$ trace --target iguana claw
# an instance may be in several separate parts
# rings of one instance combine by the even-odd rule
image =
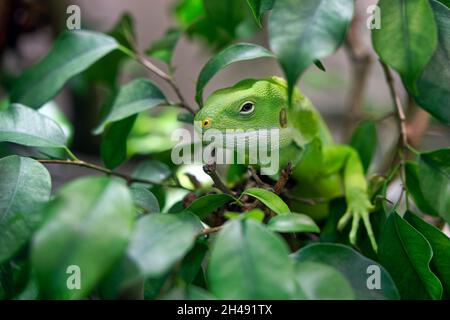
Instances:
[[[359,226],[360,220],[362,219],[365,227],[373,249],[377,253],[377,245],[376,241],[370,221],[369,213],[375,208],[370,202],[365,195],[363,196],[352,196],[351,199],[347,200],[347,209],[345,213],[341,218],[338,223],[337,227],[339,231],[343,230],[351,218],[353,218],[352,223],[351,230],[349,236],[350,243],[355,246],[357,238],[357,233]]]

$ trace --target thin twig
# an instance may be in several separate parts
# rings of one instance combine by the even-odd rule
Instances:
[[[183,108],[193,114],[197,111],[189,105],[181,92],[172,76],[168,74],[159,68],[146,58],[146,56],[139,52],[139,49],[135,37],[131,33],[124,30],[125,36],[133,48],[134,52],[130,52],[127,48],[122,46],[121,49],[125,52],[130,55],[145,67],[153,73],[168,83],[171,87],[180,101],[178,104]]]
[[[88,168],[94,170],[110,175],[116,176],[122,178],[126,180],[128,184],[135,183],[143,183],[147,184],[160,185],[170,187],[180,188],[183,186],[176,184],[171,184],[159,182],[152,181],[147,179],[142,179],[133,177],[129,175],[114,171],[101,166],[90,163],[80,160],[56,160],[38,159],[37,161],[43,164],[50,164],[69,165],[78,166]]]
[[[203,168],[204,172],[210,176],[214,183],[214,186],[223,192],[223,193],[228,194],[234,197],[234,193],[223,183],[221,179],[218,175],[216,171],[216,164],[214,161],[213,163],[204,165]]]
[[[250,166],[249,166],[248,170],[250,174],[255,181],[258,186],[261,187],[266,187],[269,185],[265,183],[264,183],[258,175],[254,167]]]
[[[404,112],[400,98],[395,87],[394,79],[392,73],[389,68],[385,63],[380,60],[380,63],[383,69],[389,89],[391,97],[394,103],[397,115],[400,133],[400,140],[402,148],[407,148],[408,143],[407,139],[406,120],[405,112]]]
[[[361,18],[358,14],[355,14],[348,32],[345,44],[345,47],[352,62],[353,74],[352,84],[349,95],[349,106],[348,115],[346,118],[346,132],[345,136],[349,137],[355,126],[356,120],[361,117],[364,101],[364,97],[372,61],[370,52],[361,39],[359,31],[360,30],[359,25]]]
[[[185,173],[185,174],[188,178],[196,190],[197,189],[202,189],[202,185],[200,181],[198,180],[196,176],[190,173]]]
[[[216,226],[218,227],[206,228],[199,232],[196,236],[196,238],[202,236],[209,235],[209,234],[217,232],[221,230],[222,228],[222,226]]]
[[[402,181],[402,191],[399,202],[404,192],[405,194],[406,207],[408,208],[409,206],[408,194],[406,190],[405,158],[405,155],[408,150],[408,141],[406,123],[406,118],[404,110],[402,106],[401,100],[395,86],[394,79],[392,73],[390,69],[384,62],[380,60],[380,63],[383,69],[387,83],[389,88],[390,94],[394,104],[397,117],[400,135],[399,138],[399,154],[401,170],[400,173],[400,177]]]
[[[292,163],[289,161],[285,167],[281,172],[280,176],[274,187],[274,192],[277,194],[281,194],[292,172],[293,166],[292,168]]]

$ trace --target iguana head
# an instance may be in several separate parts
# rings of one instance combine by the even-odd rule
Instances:
[[[252,130],[280,128],[284,125],[280,124],[281,110],[287,106],[286,95],[286,86],[283,79],[275,77],[265,79],[247,79],[239,82],[231,87],[220,89],[212,93],[208,98],[200,111],[195,116],[195,125],[197,130],[215,129],[224,132],[228,129]]]

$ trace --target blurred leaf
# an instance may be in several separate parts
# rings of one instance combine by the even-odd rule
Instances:
[[[303,214],[291,213],[292,214],[279,215],[274,217],[270,219],[267,225],[268,229],[272,231],[284,233],[288,233],[293,232],[295,233],[300,232],[310,232],[319,233],[320,229],[314,221],[313,219],[308,216]]]
[[[286,299],[295,298],[297,291],[296,284],[291,280],[295,277],[293,263],[288,255],[288,250],[284,242],[277,236],[265,228],[262,224],[251,219],[235,219],[226,223],[224,227],[217,236],[211,254],[207,271],[209,290],[220,299]]]
[[[296,274],[296,279],[307,299],[314,300],[352,300],[356,297],[351,286],[351,285],[343,275],[338,270],[331,266],[323,263],[314,262],[305,262],[297,263],[295,267],[297,275]]]
[[[314,63],[318,69],[319,69],[324,72],[326,72],[326,69],[322,62],[319,60],[315,60]]]
[[[5,110],[0,110],[0,141],[10,142],[33,147],[65,148],[66,140],[64,133],[57,123],[51,119],[32,109],[15,103]]]
[[[163,36],[163,37],[153,43],[145,52],[148,55],[152,57],[160,60],[164,62],[169,65],[171,64],[173,53],[179,39],[182,34],[180,30],[174,28],[170,28]]]
[[[427,202],[431,204],[436,211],[450,224],[450,148],[448,148],[420,154],[419,171],[418,175],[420,188]]]
[[[240,44],[235,44],[228,47],[214,56],[205,64],[198,77],[196,91],[196,100],[200,107],[203,103],[203,99],[202,97],[204,88],[217,72],[230,64],[241,61],[265,57],[273,57],[273,54],[263,47],[257,45],[244,43],[238,43]]]
[[[62,33],[56,41],[53,47],[46,57],[37,64],[25,71],[17,80],[11,93],[11,101],[24,104],[35,109],[39,108],[54,97],[69,79],[86,69],[108,53],[118,48],[118,44],[115,39],[107,35],[95,32],[82,30],[84,31],[67,31]]]
[[[159,161],[151,160],[147,160],[139,163],[133,172],[132,175],[133,178],[149,180],[155,183],[160,183],[168,179],[172,174],[169,167],[164,163]]]
[[[434,206],[429,203],[424,196],[422,191],[420,185],[418,174],[419,170],[419,165],[414,162],[408,161],[405,165],[405,174],[407,191],[412,197],[415,203],[420,210],[425,213],[430,215],[437,216],[439,215]]]
[[[403,218],[407,221],[428,240],[432,248],[433,254],[430,265],[432,270],[439,278],[443,286],[445,297],[443,298],[448,299],[450,296],[450,266],[449,268],[450,260],[450,239],[443,233],[440,230],[424,221],[416,215],[408,211]]]
[[[423,236],[407,222],[399,216],[396,212],[392,212],[388,218],[384,227],[379,244],[379,259],[381,264],[388,270],[395,282],[400,293],[402,299],[440,299],[442,295],[442,286],[439,280],[430,269],[429,265],[433,254],[431,246]]]
[[[186,289],[186,293],[188,301],[189,300],[218,300],[212,294],[205,290],[199,287],[190,285]]]
[[[83,73],[90,82],[106,84],[109,88],[115,89],[121,65],[125,59],[130,58],[122,51],[118,50],[114,50],[98,61]],[[114,38],[122,46],[132,50],[134,45],[130,41],[130,37],[135,39],[134,23],[133,19],[129,13],[123,13],[108,35]]]
[[[351,138],[350,144],[358,153],[364,168],[364,172],[367,172],[368,168],[369,168],[375,154],[377,146],[377,135],[376,126],[373,121],[364,121],[357,127]]]
[[[182,113],[178,114],[177,119],[178,121],[186,123],[193,124],[194,122],[194,116],[193,114],[189,112],[184,112],[186,113]]]
[[[381,13],[382,29],[372,29],[372,40],[375,51],[385,63],[397,71],[401,76],[407,88],[416,93],[416,81],[434,53],[437,43],[437,32],[432,10],[428,0],[379,0],[378,5]]]
[[[337,0],[333,1],[321,0],[281,0],[276,1],[269,20],[269,35],[270,47],[276,55],[283,70],[288,82],[288,92],[290,98],[297,80],[306,69],[317,60],[325,57],[334,52],[341,44],[344,41],[347,29],[353,16],[354,4],[353,0]]]
[[[220,193],[222,194],[211,194],[200,197],[192,202],[186,210],[193,213],[201,219],[203,219],[213,212],[217,209],[225,205],[225,204],[234,200],[234,199],[231,195]]]
[[[264,220],[265,216],[264,212],[261,210],[257,208],[256,208],[249,211],[241,213],[237,212],[226,212],[224,215],[225,218],[230,219],[253,219],[257,221],[261,222]]]
[[[396,287],[389,274],[381,265],[376,262],[366,258],[351,248],[345,245],[328,243],[318,243],[309,245],[303,248],[292,255],[295,260],[301,263],[308,262],[322,263],[335,268],[346,278],[351,285],[356,299],[369,300],[392,299],[398,299],[399,297]],[[380,289],[369,289],[368,284],[371,283],[370,276],[380,277]],[[379,269],[379,273],[371,273],[369,268]]]
[[[0,299],[5,300],[10,300],[15,298],[25,289],[31,273],[30,268],[29,261],[24,257],[18,257],[14,259],[1,264],[0,265]]]
[[[439,2],[445,5],[449,8],[450,8],[450,0],[436,0]],[[434,0],[430,0],[432,1]]]
[[[152,192],[145,188],[137,186],[132,186],[130,189],[134,203],[138,210],[145,211],[142,213],[159,213],[160,211],[158,200]]]
[[[111,169],[115,168],[124,162],[127,158],[127,139],[130,132],[134,124],[136,119],[136,114],[127,118],[114,122],[106,129],[102,138],[101,147],[101,157],[103,162],[107,168]]]
[[[46,208],[47,220],[34,236],[31,259],[38,278],[40,289],[44,298],[59,299],[79,299],[87,296],[99,281],[111,268],[113,264],[123,253],[131,233],[135,215],[131,196],[125,185],[117,179],[113,179],[105,177],[91,177],[79,179],[62,188],[56,197]],[[80,267],[80,290],[69,290],[68,285],[70,278],[70,266]],[[76,277],[76,272],[71,275]]]
[[[431,0],[431,4],[436,22],[438,31],[438,44],[435,52],[419,79],[417,84],[418,90],[418,94],[413,94],[414,98],[421,107],[445,124],[450,125],[450,89],[448,83],[450,83],[450,66],[448,62],[450,54],[450,12],[449,5],[450,1],[447,0],[447,7],[441,4]]]
[[[236,28],[240,23],[244,19],[246,11],[246,4],[241,0],[230,0],[226,1],[220,0],[203,0],[205,11],[210,21],[212,21],[214,25],[222,28],[226,32],[233,38],[235,36]]]
[[[134,229],[125,255],[119,264],[108,276],[103,284],[103,290],[107,297],[115,297],[138,281],[148,278],[153,279],[154,289],[157,290],[163,285],[160,281],[175,263],[181,260],[193,246],[195,241],[195,235],[199,232],[202,227],[200,221],[190,213],[170,214],[153,213],[145,216],[139,219]],[[146,290],[150,288],[150,284],[148,284]]]
[[[182,26],[186,27],[190,25],[206,13],[205,12],[203,2],[203,0],[178,0],[177,4],[174,7],[174,12],[175,16]]]
[[[73,136],[73,132],[74,130],[73,126],[69,120],[66,116],[61,110],[59,106],[53,101],[50,101],[40,108],[38,112],[50,118],[56,122],[60,126],[63,131],[66,138],[66,143],[69,144]]]
[[[176,262],[181,260],[189,250],[193,247],[195,240],[195,236],[201,227],[200,221],[194,219],[196,218],[189,213],[173,214],[161,214],[157,213],[144,216],[138,220],[136,227],[131,238],[127,252],[127,256],[133,263],[137,269],[135,273],[129,275],[130,279],[140,279],[148,277],[157,277],[161,276],[171,268]],[[196,221],[199,224],[195,227],[192,221]]]
[[[179,273],[181,278],[188,284],[192,283],[200,270],[202,266],[203,261],[209,248],[208,244],[204,241],[198,240],[194,246],[182,260]]]
[[[259,188],[249,188],[244,191],[241,196],[248,195],[255,198],[259,200],[270,209],[276,213],[276,214],[281,215],[290,214],[291,212],[289,208],[283,200],[279,196],[272,192]]]
[[[260,27],[262,26],[262,18],[265,12],[268,11],[272,10],[275,0],[247,0],[247,2],[250,7],[255,18],[257,22]]]
[[[149,80],[145,79],[135,79],[122,87],[114,101],[108,113],[104,117],[94,132],[96,134],[103,132],[107,124],[121,120],[136,114],[150,109],[161,104],[166,103],[165,97],[158,87]]]
[[[40,205],[46,202],[50,199],[51,189],[51,181],[49,173],[41,164],[34,160],[13,155],[0,159],[0,251],[0,264],[10,258],[28,241],[34,230],[41,221]]]

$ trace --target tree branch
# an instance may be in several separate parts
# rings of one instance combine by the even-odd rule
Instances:
[[[352,84],[349,95],[349,108],[346,119],[345,132],[346,138],[350,137],[356,122],[360,120],[364,102],[365,89],[367,84],[370,69],[372,62],[372,60],[370,52],[361,39],[359,32],[359,27],[360,17],[356,12],[355,15],[350,26],[345,43],[345,47],[352,62],[353,74]]]
[[[405,113],[402,106],[401,100],[399,96],[395,87],[394,79],[391,71],[385,63],[380,60],[380,63],[383,69],[387,83],[389,88],[390,94],[394,104],[399,126],[401,147],[406,150],[408,144]]]
[[[274,192],[277,194],[281,194],[292,172],[293,166],[292,168],[292,163],[289,161],[285,167],[281,172],[280,177],[276,183],[274,187]]]
[[[172,184],[157,182],[146,179],[142,179],[133,177],[129,175],[113,171],[104,167],[90,163],[80,160],[55,160],[37,159],[37,161],[43,164],[71,165],[76,166],[88,168],[94,170],[110,175],[116,176],[122,178],[126,180],[128,184],[135,183],[143,183],[178,188],[182,188],[182,186],[178,184]]]
[[[222,226],[216,226],[218,227],[206,228],[199,232],[196,236],[196,238],[202,236],[209,235],[209,234],[217,232],[221,230],[222,228]]]
[[[216,171],[216,163],[214,162],[211,164],[207,164],[203,166],[203,168],[204,172],[210,176],[214,183],[215,188],[216,187],[223,192],[223,193],[228,194],[234,197],[235,196],[233,192],[224,184],[218,175]]]
[[[400,177],[402,181],[402,192],[399,201],[401,201],[401,197],[405,194],[405,201],[407,209],[409,208],[409,204],[408,195],[406,188],[405,158],[405,155],[408,150],[408,141],[406,123],[406,118],[404,110],[398,93],[395,87],[394,79],[392,73],[390,69],[383,61],[379,60],[382,67],[385,75],[386,81],[388,85],[391,97],[395,106],[396,115],[397,117],[400,135],[398,144],[400,149],[399,151],[400,165],[401,166]]]
[[[127,48],[122,46],[121,49],[140,63],[146,68],[159,77],[168,83],[171,87],[180,101],[179,106],[194,114],[196,113],[195,109],[190,106],[187,102],[177,85],[172,76],[168,74],[156,66],[141,53],[139,51],[137,43],[135,37],[131,33],[126,30],[123,30],[126,38],[133,48],[133,53]]]

